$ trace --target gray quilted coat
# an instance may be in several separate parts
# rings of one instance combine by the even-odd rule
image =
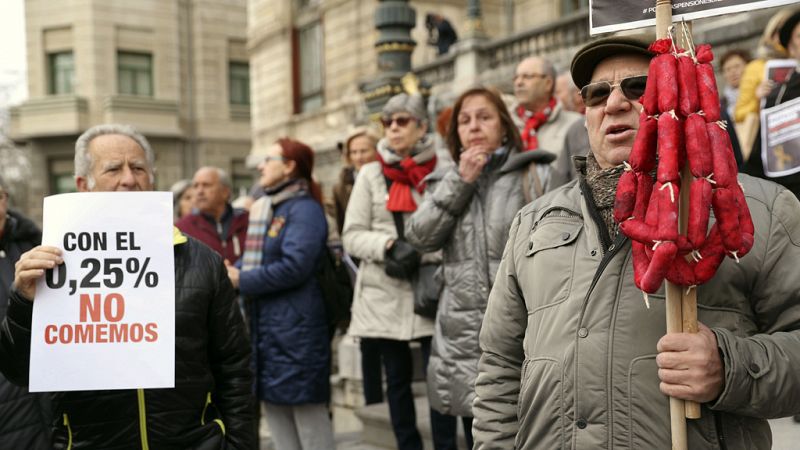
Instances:
[[[444,289],[440,300],[427,376],[429,399],[432,407],[445,414],[471,417],[478,360],[481,355],[478,338],[488,298],[506,243],[509,228],[517,212],[525,203],[521,178],[526,171],[532,153],[520,154],[515,150],[503,155],[494,155],[481,176],[473,184],[462,181],[456,165],[432,173],[428,178],[424,202],[405,224],[406,239],[421,251],[427,252],[443,249]]]

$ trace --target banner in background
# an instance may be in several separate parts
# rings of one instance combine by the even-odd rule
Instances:
[[[590,0],[590,35],[647,27],[655,26],[655,0]],[[733,13],[748,12],[760,9],[797,3],[797,0],[673,0],[672,5],[673,22],[685,21]]]

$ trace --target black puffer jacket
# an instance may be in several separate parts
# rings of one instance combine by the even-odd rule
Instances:
[[[15,386],[0,374],[0,450],[11,449],[28,449],[37,450],[50,448],[50,428],[49,424],[52,414],[49,407],[49,400],[46,395],[28,393],[26,388]],[[17,212],[8,211],[0,242],[0,321],[6,316],[8,292],[13,281],[15,263],[23,253],[38,245],[41,240],[41,232],[35,224]]]
[[[85,449],[124,450],[133,449],[257,449],[253,427],[253,377],[250,365],[251,351],[243,320],[235,301],[235,295],[220,256],[196,240],[177,235],[175,249],[176,323],[176,387],[172,389],[61,392],[51,394],[54,412],[54,447],[60,449]],[[0,362],[10,357],[14,364],[6,373],[14,382],[26,384],[28,371],[32,304],[12,290],[7,318],[0,327]]]

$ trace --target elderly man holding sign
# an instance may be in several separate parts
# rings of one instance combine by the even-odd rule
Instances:
[[[249,449],[255,448],[251,389],[253,378],[250,366],[250,349],[243,321],[235,302],[235,295],[220,257],[202,244],[175,231],[173,238],[175,299],[174,304],[174,384],[174,388],[160,389],[71,390],[52,393],[54,413],[54,447],[59,448]],[[0,328],[0,365],[8,378],[19,384],[26,385],[41,374],[29,373],[29,363],[33,366],[31,342],[41,340],[32,317],[38,282],[50,268],[63,272],[68,253],[85,245],[106,246],[100,231],[89,241],[80,234],[65,233],[63,250],[52,246],[39,246],[22,255],[16,267],[14,286],[9,299],[8,315]],[[76,181],[79,192],[152,191],[154,178],[154,156],[147,140],[129,126],[101,125],[88,130],[77,140],[75,162]],[[45,344],[73,345],[72,352],[85,351],[87,344],[123,342],[123,346],[154,341],[173,328],[167,322],[163,330],[152,325],[128,324],[120,322],[124,306],[117,290],[108,295],[101,312],[99,294],[93,305],[88,294],[81,294],[80,324],[44,328]],[[154,286],[163,273],[146,272],[142,263],[131,258],[121,267],[111,267],[102,280],[107,287],[123,284],[108,275],[119,274],[120,278],[141,270],[135,285]],[[139,235],[115,233],[108,243],[120,249],[135,250],[149,239]],[[75,302],[73,287],[59,292],[63,303]],[[150,360],[132,362],[128,370],[140,369],[135,364],[148,365]],[[52,372],[59,373],[64,367],[52,367]],[[89,286],[84,276],[80,288]],[[38,293],[42,302],[47,290]],[[116,295],[116,305],[107,299]],[[93,362],[84,355],[86,365]]]
[[[668,396],[701,403],[702,418],[688,421],[688,448],[766,449],[771,447],[771,433],[766,419],[800,412],[800,265],[800,204],[791,192],[777,185],[743,175],[739,177],[756,230],[751,251],[737,262],[725,257],[712,279],[697,288],[699,333],[666,333],[664,291],[656,285],[647,308],[634,281],[636,256],[631,253],[631,240],[620,232],[613,215],[617,185],[640,129],[639,121],[651,57],[647,43],[631,38],[614,37],[592,41],[577,52],[570,69],[574,80],[582,89],[591,151],[587,158],[574,158],[580,178],[523,208],[515,219],[489,300],[480,336],[482,353],[475,389],[473,432],[477,449],[518,448],[670,448],[670,413]]]

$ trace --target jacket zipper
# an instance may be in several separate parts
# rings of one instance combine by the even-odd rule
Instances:
[[[713,413],[714,417],[715,429],[718,442],[721,450],[727,450],[727,445],[724,436],[722,425],[722,418],[718,412],[714,411]]]
[[[611,239],[606,227],[605,223],[600,215],[593,198],[591,191],[584,177],[580,179],[580,190],[585,201],[586,201],[590,217],[596,226],[599,240],[603,248],[604,254],[612,244]]]
[[[621,232],[615,241],[608,249],[608,253],[605,253],[601,262],[594,276],[591,284],[584,300],[584,305],[587,303],[590,295],[599,280],[600,277],[606,267],[622,247],[627,239]]]
[[[139,418],[140,434],[142,446],[142,450],[149,450],[148,440],[147,436],[146,415],[144,389],[137,389],[138,404]]]
[[[66,450],[71,450],[73,438],[72,437],[72,432],[68,417],[68,416],[65,412],[63,415],[63,424],[67,429],[67,435],[68,439],[67,448]]]
[[[205,422],[205,417],[207,410],[208,406],[212,404],[212,399],[211,392],[208,392],[205,404],[202,412],[201,419],[201,425],[205,425],[206,421]],[[226,429],[224,423],[221,419],[218,418],[213,420],[221,429],[223,436],[227,435],[226,434]]]

